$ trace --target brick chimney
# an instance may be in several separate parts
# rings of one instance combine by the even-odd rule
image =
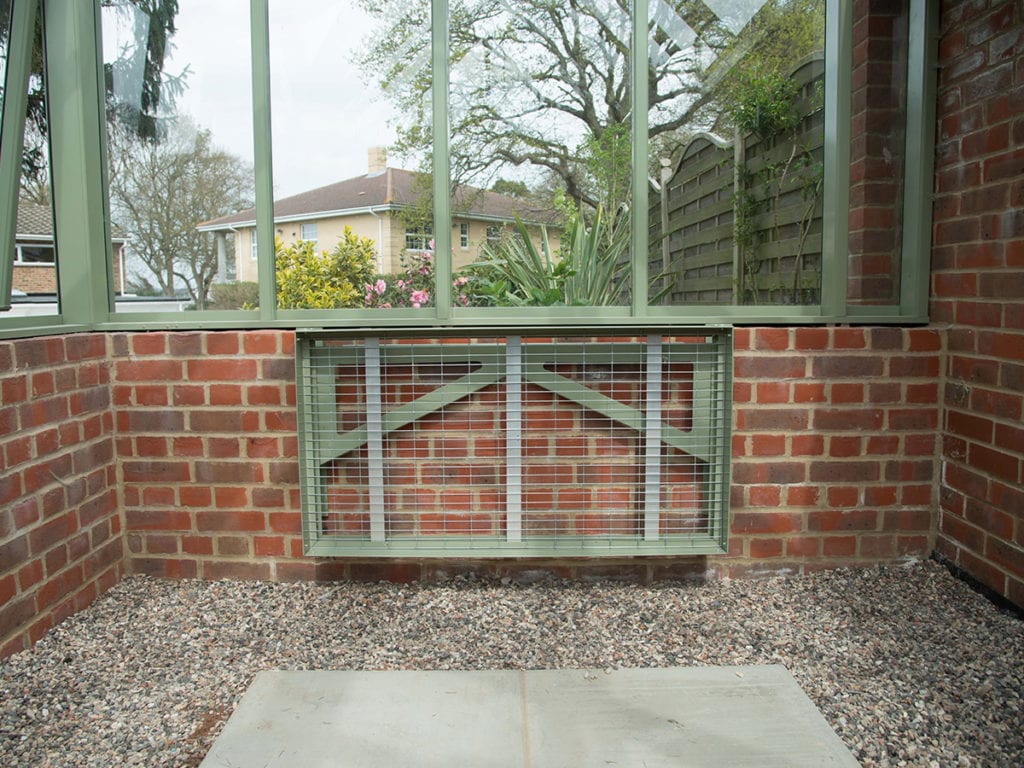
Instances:
[[[380,173],[386,169],[387,163],[387,154],[386,147],[380,146],[368,148],[368,174]]]

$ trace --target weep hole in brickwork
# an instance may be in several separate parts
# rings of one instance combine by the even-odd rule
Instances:
[[[445,340],[402,338],[343,339],[323,334],[301,335],[297,346],[300,420],[304,540],[306,554],[490,556],[718,553],[726,547],[731,380],[731,331],[706,328],[673,336],[540,338],[511,336]]]

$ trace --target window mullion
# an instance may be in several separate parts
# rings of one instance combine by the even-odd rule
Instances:
[[[634,0],[632,11],[631,79],[632,89],[631,109],[632,155],[631,252],[631,279],[632,315],[642,316],[647,314],[648,300],[648,191],[649,187],[647,170],[649,150],[648,121],[649,100],[648,95],[648,6],[646,2]]]
[[[821,314],[827,319],[844,317],[847,313],[847,289],[849,277],[849,202],[852,45],[852,3],[845,0],[832,0],[826,4],[824,167],[825,180],[823,198],[823,249],[821,285]]]
[[[449,119],[448,0],[432,0],[431,38],[432,46],[432,122],[433,144],[432,148],[435,281],[434,289],[436,319],[443,321],[451,316],[451,285],[452,281],[451,244],[451,211],[449,155]]]
[[[931,195],[934,181],[935,100],[937,69],[935,61],[937,53],[937,13],[929,13],[927,0],[911,0],[910,7],[908,71],[907,76],[907,113],[903,207],[903,237],[901,247],[900,315],[912,319],[926,319],[928,314],[930,268]]]
[[[274,320],[277,314],[273,193],[269,28],[268,0],[251,0],[250,12],[252,92],[256,211],[257,280],[259,288],[259,314],[261,320]]]

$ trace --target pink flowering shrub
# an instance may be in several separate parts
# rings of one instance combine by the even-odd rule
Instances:
[[[434,251],[406,251],[400,258],[400,271],[393,275],[378,275],[374,283],[364,283],[364,306],[368,308],[421,308],[434,306]],[[459,306],[469,306],[469,297],[463,290],[469,282],[468,277],[458,277],[452,282],[455,301]]]

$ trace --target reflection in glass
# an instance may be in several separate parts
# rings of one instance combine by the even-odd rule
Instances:
[[[709,2],[654,0],[650,16],[649,63],[652,82],[649,116],[651,154],[649,228],[649,295],[653,304],[817,304],[820,300],[824,122],[824,0],[716,0]]]
[[[251,77],[249,31],[249,3],[244,0],[212,0],[201,3],[163,3],[144,6],[131,0],[114,0],[102,6],[102,28],[107,100],[107,122],[111,215],[114,233],[127,239],[126,253],[117,260],[122,274],[114,289],[124,296],[160,297],[151,301],[118,301],[118,311],[225,308],[230,309],[256,304],[255,265],[248,257],[249,242],[235,228],[218,226],[215,221],[254,205]]]
[[[855,305],[890,305],[899,303],[900,291],[903,177],[905,154],[909,1],[881,4],[855,4],[853,25],[850,163],[849,263],[848,302]]]

